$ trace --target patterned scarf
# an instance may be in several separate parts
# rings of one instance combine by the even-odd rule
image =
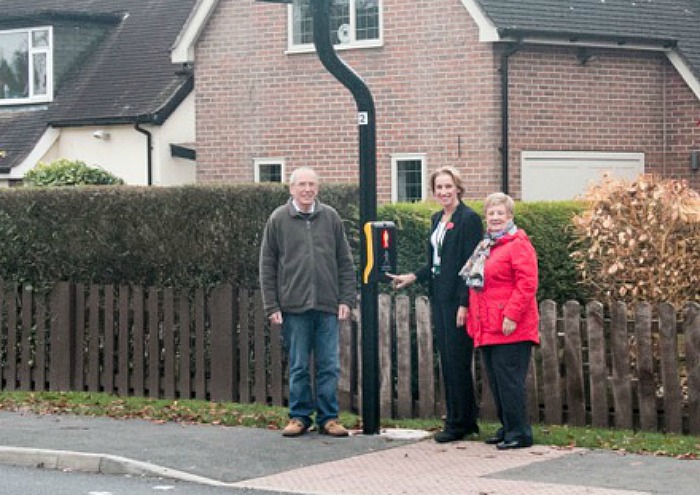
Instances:
[[[484,238],[476,247],[472,255],[459,272],[459,275],[464,279],[467,286],[476,290],[482,290],[484,285],[484,271],[485,263],[490,254],[491,247],[495,244],[497,240],[508,234],[513,234],[518,230],[514,223],[510,221],[503,230],[493,233],[487,232]]]

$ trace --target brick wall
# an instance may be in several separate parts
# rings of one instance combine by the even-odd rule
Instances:
[[[287,54],[287,7],[245,0],[222,0],[197,46],[196,69],[198,183],[252,181],[254,158],[285,157],[288,173],[299,165],[313,165],[327,181],[358,181],[356,106],[350,93],[323,69],[315,53]],[[377,182],[379,201],[390,200],[391,153],[426,153],[430,170],[446,164],[458,166],[468,183],[468,197],[481,198],[501,187],[501,145],[499,53],[489,44],[478,43],[477,29],[460,0],[421,1],[384,0],[384,47],[339,51],[341,57],[366,80],[374,96],[377,112]],[[698,172],[690,176],[688,150],[700,148],[699,128],[695,124],[700,114],[697,100],[662,54],[595,49],[592,58],[582,65],[573,49],[526,47],[511,57],[510,181],[512,194],[519,196],[521,150],[644,151],[648,169],[689,178],[698,186]]]
[[[700,103],[665,56],[661,53],[620,50],[589,49],[588,54],[592,56],[583,64],[578,58],[576,49],[530,46],[510,58],[510,145],[511,183],[513,190],[518,191],[520,182],[520,151],[564,150],[586,151],[644,152],[647,171],[670,177],[688,179],[696,189],[700,184],[700,174],[691,172],[689,153],[700,146],[700,129],[696,124],[700,114]]]
[[[341,181],[358,181],[358,143],[355,103],[350,93],[323,69],[315,53],[285,55],[287,19],[285,7],[246,0],[223,0],[198,45],[196,64],[198,182],[252,181],[254,158],[284,156],[288,172],[304,163],[316,167],[325,178]],[[500,186],[498,150],[499,134],[497,76],[490,47],[478,44],[476,28],[460,0],[417,2],[401,0],[384,0],[384,47],[340,52],[340,56],[366,80],[373,94],[377,111],[377,182],[379,201],[390,200],[391,153],[426,153],[430,169],[449,164],[461,168],[468,182],[470,195],[480,197]]]

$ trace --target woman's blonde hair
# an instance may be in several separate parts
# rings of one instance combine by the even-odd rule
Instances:
[[[463,194],[465,193],[465,187],[462,179],[460,175],[458,170],[454,167],[450,166],[443,166],[433,171],[430,177],[430,182],[431,192],[435,193],[435,184],[436,178],[440,175],[449,175],[452,179],[457,189],[458,193],[458,197],[461,199]]]
[[[515,203],[513,199],[508,195],[504,193],[500,192],[496,192],[489,195],[486,199],[484,203],[484,214],[490,207],[495,206],[504,205],[507,211],[511,216],[514,215]]]

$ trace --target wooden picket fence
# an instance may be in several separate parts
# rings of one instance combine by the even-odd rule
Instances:
[[[50,391],[95,391],[119,395],[285,405],[288,398],[286,360],[279,328],[267,325],[259,293],[225,285],[210,290],[179,291],[142,287],[57,283],[49,293],[35,292],[32,288],[0,284],[0,384],[3,390]],[[690,303],[680,309],[663,303],[657,309],[642,303],[630,309],[620,302],[607,308],[595,301],[582,308],[572,300],[559,309],[553,301],[541,302],[541,345],[534,352],[528,383],[530,416],[537,422],[700,434],[700,304]],[[380,409],[383,418],[436,417],[443,413],[438,360],[433,347],[429,303],[426,297],[391,296],[379,295]],[[341,328],[341,374],[339,388],[341,408],[361,413],[361,329],[357,312],[354,319]],[[483,418],[494,419],[495,412],[477,351],[475,362],[475,379]]]

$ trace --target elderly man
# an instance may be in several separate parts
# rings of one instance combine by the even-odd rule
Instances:
[[[263,236],[260,257],[260,280],[265,311],[271,323],[283,325],[283,336],[289,355],[289,421],[283,432],[284,437],[294,437],[304,434],[313,423],[313,413],[320,433],[338,437],[348,436],[348,432],[338,421],[337,383],[340,370],[338,344],[339,321],[348,319],[356,296],[356,277],[350,250],[339,215],[333,208],[318,201],[319,179],[314,169],[303,167],[295,170],[290,177],[290,200],[275,210],[268,219]],[[310,365],[312,355],[315,363],[315,394],[312,390]]]

